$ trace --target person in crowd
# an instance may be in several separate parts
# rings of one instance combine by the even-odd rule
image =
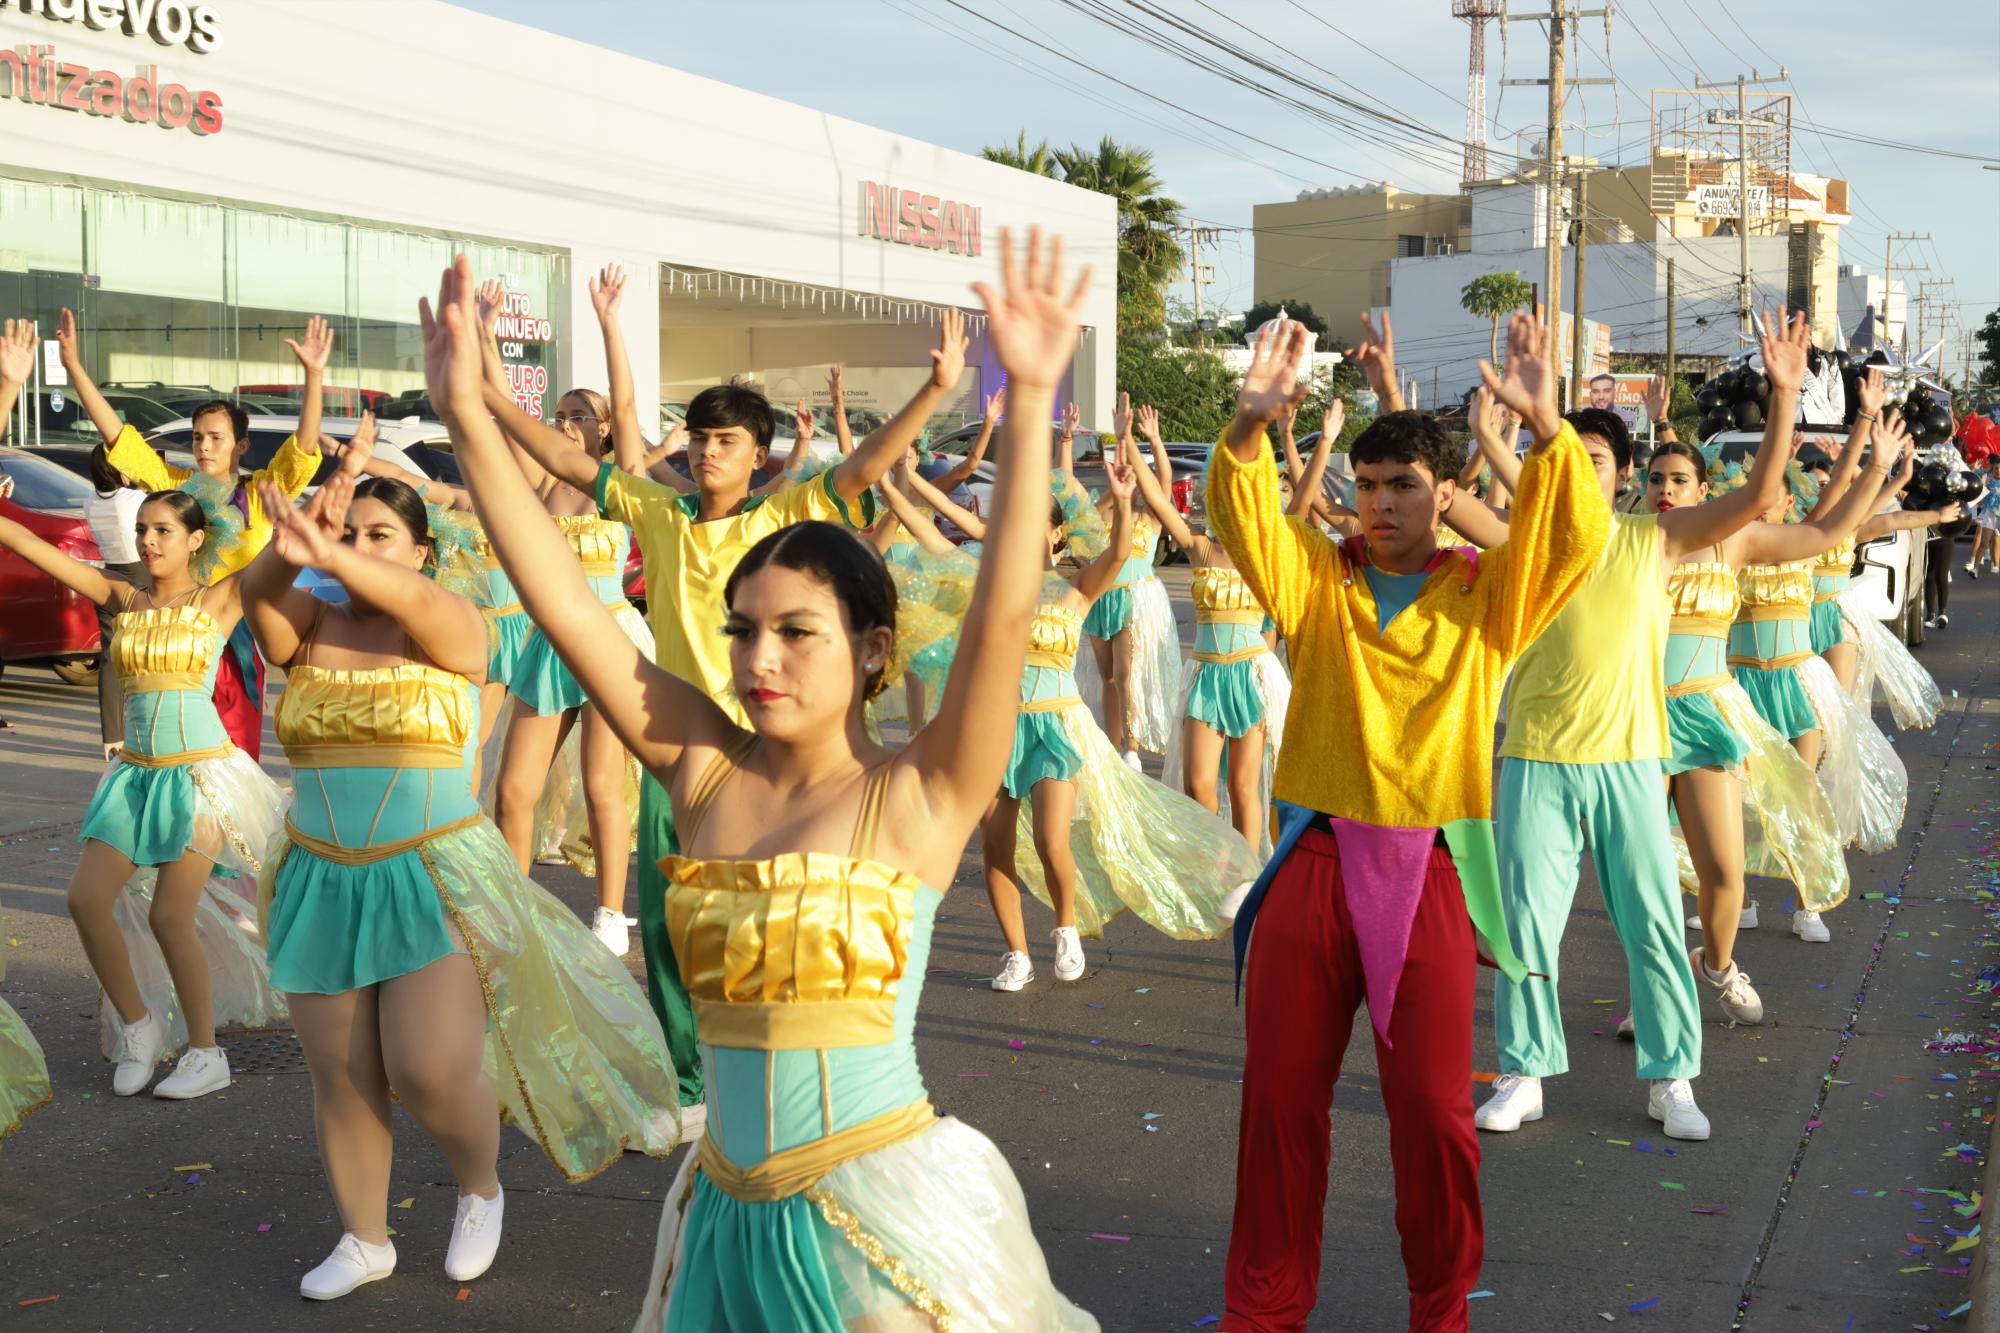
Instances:
[[[136,538],[138,508],[148,492],[132,484],[108,462],[102,443],[92,449],[89,460],[91,493],[84,503],[84,515],[106,572],[143,592],[151,585],[143,562],[139,559]],[[101,735],[106,760],[112,758],[123,741],[123,697],[117,673],[112,667],[110,646],[117,612],[105,604],[97,608],[102,653],[97,678]]]
[[[1975,523],[1973,548],[1964,566],[1968,577],[1975,580],[1980,576],[1982,562],[1986,572],[1995,572],[1996,558],[2000,558],[2000,454],[1987,453],[1971,466],[1983,484],[1982,493],[1972,502],[1971,513]]]
[[[1207,509],[1212,529],[1294,653],[1294,696],[1273,789],[1282,816],[1273,859],[1235,918],[1239,967],[1247,946],[1246,1041],[1236,1191],[1221,1329],[1303,1328],[1316,1302],[1329,1151],[1330,1107],[1357,1004],[1367,998],[1387,1112],[1412,1330],[1447,1333],[1468,1328],[1467,1298],[1484,1254],[1471,1093],[1475,949],[1521,980],[1526,972],[1508,944],[1491,832],[1491,740],[1505,668],[1559,613],[1601,558],[1610,522],[1587,451],[1554,406],[1558,368],[1545,360],[1546,326],[1524,312],[1511,320],[1505,378],[1483,367],[1490,388],[1523,418],[1536,439],[1515,492],[1510,541],[1478,558],[1437,547],[1436,529],[1454,494],[1462,447],[1429,415],[1390,408],[1352,442],[1361,536],[1338,544],[1282,510],[1267,426],[1303,394],[1304,330],[1294,324],[1266,330],[1244,375],[1234,417],[1211,456]],[[1392,335],[1386,324],[1363,364],[1393,374]]]
[[[567,1180],[587,1180],[632,1145],[662,1157],[675,1146],[675,1077],[658,1024],[628,973],[559,901],[527,880],[470,785],[488,635],[476,602],[452,588],[445,546],[470,547],[469,532],[447,539],[436,530],[448,520],[400,481],[336,474],[299,510],[269,483],[261,497],[274,537],[243,577],[244,604],[266,656],[287,672],[273,718],[298,788],[259,884],[273,985],[285,994],[313,1080],[315,1133],[344,1233],[327,1258],[301,1279],[301,1296],[328,1301],[393,1273],[396,1257],[385,1214],[392,1159],[391,1092],[443,1152],[459,1190],[444,1271],[455,1282],[478,1278],[497,1256],[505,1207],[496,1167],[502,1114],[529,1134]],[[332,604],[294,586],[307,567],[339,582],[346,600]],[[465,291],[463,363],[479,378],[479,324]],[[555,525],[495,436],[499,458],[543,523]],[[443,398],[442,377],[432,374],[433,402]]]
[[[608,627],[562,542],[503,453],[480,392],[464,259],[444,276],[436,319],[425,310],[427,352],[466,478],[527,607],[676,807],[683,852],[664,858],[665,905],[683,981],[696,997],[710,1089],[708,1131],[667,1194],[641,1329],[709,1330],[749,1319],[775,1329],[885,1326],[915,1318],[976,1320],[1001,1307],[1023,1328],[1096,1329],[1096,1323],[1053,1288],[1010,1169],[982,1135],[929,1106],[911,1036],[935,911],[1008,759],[1014,698],[1041,578],[1050,399],[1073,354],[1084,287],[1065,288],[1059,258],[1032,236],[1024,269],[1003,232],[1001,288],[983,287],[990,346],[1014,384],[985,555],[937,720],[896,752],[868,739],[864,702],[897,674],[897,600],[883,563],[843,524],[806,520],[764,533],[732,567],[721,602],[684,608],[723,629],[732,697],[747,726],[703,687],[649,661]],[[741,487],[753,439],[703,441],[718,426],[698,399],[690,414],[706,486],[726,464]],[[821,942],[804,953],[766,907],[781,886],[796,926]],[[858,475],[841,464],[823,485],[844,504],[859,497]],[[849,462],[908,448],[912,432],[859,445]],[[940,389],[956,378],[955,328],[938,355]]]

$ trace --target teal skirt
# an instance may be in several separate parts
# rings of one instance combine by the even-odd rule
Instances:
[[[1017,718],[1013,747],[1003,781],[1004,788],[1010,797],[1017,800],[1026,798],[1036,783],[1043,780],[1070,780],[1082,766],[1083,757],[1069,739],[1059,711],[1021,712]]]
[[[1831,648],[1848,641],[1838,603],[1831,601],[1813,603],[1809,619],[1810,640],[1813,651],[1822,654]]]
[[[1748,753],[1749,746],[1723,719],[1712,697],[1705,693],[1666,698],[1671,750],[1666,772],[1673,774],[1712,766],[1734,771]]]
[[[1115,587],[1102,594],[1089,610],[1082,627],[1085,635],[1103,640],[1109,640],[1125,630],[1131,619],[1134,602],[1130,587]]]
[[[197,791],[188,765],[152,769],[122,762],[108,772],[88,804],[79,838],[102,842],[124,855],[136,866],[156,866],[174,863],[194,844]]]
[[[295,845],[285,855],[276,875],[267,923],[267,952],[273,990],[297,994],[340,994],[414,972],[456,951],[437,890],[418,849],[366,865],[344,865],[326,861]]]
[[[1731,668],[1734,678],[1748,696],[1759,715],[1787,740],[1793,740],[1819,728],[1820,724],[1794,668],[1789,666],[1775,669],[1736,666]]]
[[[825,1262],[826,1249],[848,1243],[823,1220],[817,1208],[800,1193],[774,1202],[744,1203],[731,1197],[698,1174],[685,1222],[685,1246],[666,1324],[666,1333],[730,1329],[797,1330],[801,1333],[844,1333],[843,1306],[841,1276]]]
[[[529,616],[523,611],[487,620],[487,638],[489,650],[487,677],[488,682],[510,683],[534,626]]]
[[[528,636],[512,672],[507,676],[508,692],[528,705],[537,715],[548,716],[579,707],[588,700],[585,692],[538,626]]]
[[[1255,659],[1225,663],[1202,662],[1189,692],[1185,716],[1206,724],[1225,737],[1238,740],[1264,721],[1265,704],[1258,686]]]

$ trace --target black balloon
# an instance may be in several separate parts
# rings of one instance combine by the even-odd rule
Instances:
[[[1747,399],[1736,403],[1735,408],[1738,426],[1743,429],[1754,429],[1763,427],[1765,419],[1764,408],[1756,399]]]

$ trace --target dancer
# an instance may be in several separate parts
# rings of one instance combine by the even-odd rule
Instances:
[[[77,397],[102,438],[110,466],[151,493],[179,488],[194,492],[206,508],[234,507],[242,517],[227,545],[211,552],[216,578],[244,569],[269,539],[270,520],[261,507],[261,483],[272,480],[285,495],[295,500],[312,482],[321,462],[318,446],[325,372],[334,340],[328,322],[316,316],[309,320],[301,340],[284,339],[305,372],[297,431],[283,442],[266,467],[244,476],[239,469],[249,442],[248,416],[241,406],[219,398],[196,406],[190,414],[195,471],[170,466],[108,403],[83,365],[77,319],[67,307],[61,313],[57,335],[62,361]],[[254,761],[261,756],[264,668],[248,629],[238,620],[216,678],[214,702],[231,741]]]
[[[0,997],[0,1142],[4,1142],[30,1116],[50,1104],[53,1094],[45,1054],[21,1015],[5,999]],[[5,979],[5,958],[0,955],[0,982]]]
[[[1996,571],[1996,558],[2000,558],[2000,454],[1987,453],[1972,464],[1973,470],[1983,483],[1983,491],[1973,500],[1970,512],[1975,524],[1972,552],[1964,567],[1970,579],[1978,580],[1982,563],[1987,573]]]
[[[1930,673],[1916,660],[1904,643],[1847,590],[1851,580],[1843,575],[1830,584],[1845,643],[1855,650],[1849,677],[1841,682],[1857,703],[1866,709],[1879,689],[1899,729],[1932,726],[1943,707],[1943,697]],[[1933,510],[1899,509],[1877,513],[1865,519],[1848,544],[1864,544],[1893,531],[1918,531],[1957,521],[1962,515],[1961,505],[1955,501]],[[1815,600],[1815,644],[1819,642],[1820,603]],[[1815,583],[1818,588],[1820,571],[1815,569]],[[1828,665],[1838,665],[1830,655]]]
[[[1171,539],[1187,553],[1194,568],[1191,587],[1197,622],[1194,650],[1185,663],[1179,695],[1182,722],[1166,756],[1164,779],[1169,787],[1184,792],[1213,814],[1227,798],[1231,822],[1248,844],[1267,857],[1270,851],[1270,784],[1290,693],[1290,681],[1274,652],[1274,627],[1218,540],[1193,530],[1178,513],[1148,466],[1134,468],[1139,487]],[[1155,408],[1143,404],[1135,418],[1156,459],[1164,455]],[[1338,435],[1345,410],[1337,399],[1328,409],[1321,436]]]
[[[92,449],[88,460],[92,494],[84,501],[84,516],[106,571],[143,591],[151,585],[136,547],[137,511],[148,492],[133,485],[108,463],[102,443]],[[97,680],[103,758],[109,761],[123,741],[123,700],[116,671],[111,669],[109,651],[116,611],[106,605],[97,609],[101,650]]]
[[[110,656],[125,693],[124,742],[85,809],[80,837],[85,847],[66,891],[70,914],[101,990],[100,1035],[106,1057],[116,1061],[111,1090],[123,1098],[145,1090],[162,1055],[185,1049],[174,1071],[154,1088],[156,1098],[191,1099],[228,1087],[231,1069],[215,1037],[219,1025],[264,1026],[285,1015],[269,984],[242,879],[218,878],[217,867],[254,877],[278,818],[281,796],[271,778],[231,743],[212,702],[214,678],[228,636],[242,614],[236,577],[203,583],[233,534],[187,492],[150,494],[140,508],[136,541],[152,585],[148,592],[68,556],[12,520],[0,519],[0,545],[71,591],[116,613]],[[9,321],[10,358],[34,341],[32,325]],[[19,385],[9,369],[0,379],[0,417],[11,405]]]
[[[720,608],[736,696],[753,720],[748,730],[677,673],[657,668],[611,634],[527,489],[507,466],[480,399],[464,291],[471,278],[463,259],[445,276],[436,323],[426,315],[427,354],[450,367],[437,391],[468,478],[527,606],[679,809],[687,854],[666,858],[667,904],[681,972],[697,999],[711,1082],[710,1130],[668,1193],[641,1329],[884,1327],[922,1315],[1039,1329],[1095,1329],[1096,1323],[1054,1291],[1011,1170],[982,1135],[930,1108],[914,1056],[912,1029],[939,894],[1007,761],[1012,703],[1035,603],[1047,481],[1049,401],[1074,349],[1083,286],[1060,295],[1060,261],[1032,238],[1024,275],[1003,232],[1003,293],[986,288],[989,345],[1011,374],[1017,401],[1004,430],[988,547],[938,720],[897,753],[867,740],[862,704],[894,674],[898,653],[895,596],[881,564],[850,531],[817,521],[766,536],[735,567]],[[802,953],[767,907],[779,885],[798,925],[822,943]]]
[[[688,407],[689,448],[697,490],[686,496],[641,475],[645,457],[618,435],[619,463],[594,461],[524,417],[508,394],[488,385],[487,408],[542,467],[561,482],[595,495],[599,516],[631,526],[642,549],[657,664],[706,693],[741,722],[748,718],[733,695],[726,642],[716,631],[716,611],[734,564],[756,541],[791,524],[815,518],[863,529],[875,518],[869,488],[893,465],[962,377],[966,344],[962,316],[951,310],[943,318],[931,375],[903,410],[856,445],[838,464],[810,480],[761,497],[750,494],[751,478],[763,466],[775,428],[770,402],[754,388],[734,383],[713,386],[696,395]],[[650,996],[664,1028],[679,1077],[688,1135],[699,1133],[705,1115],[695,1022],[667,934],[659,859],[676,851],[671,806],[658,782],[642,779],[639,813],[639,918]]]
[[[1461,1331],[1484,1248],[1470,1095],[1475,946],[1520,980],[1500,907],[1490,815],[1491,736],[1505,667],[1554,618],[1601,557],[1610,520],[1584,447],[1557,412],[1542,320],[1521,312],[1510,322],[1505,380],[1481,367],[1503,402],[1521,413],[1536,439],[1514,497],[1510,541],[1479,558],[1436,548],[1434,528],[1453,495],[1461,447],[1428,415],[1390,410],[1352,442],[1363,537],[1337,544],[1278,508],[1277,474],[1266,430],[1285,404],[1301,399],[1305,330],[1281,325],[1261,337],[1243,381],[1234,418],[1211,456],[1208,507],[1212,528],[1294,652],[1294,695],[1274,786],[1283,816],[1275,856],[1235,920],[1239,963],[1263,912],[1246,974],[1246,1042],[1236,1197],[1227,1268],[1225,1330],[1303,1329],[1313,1307],[1319,1274],[1332,1097],[1355,1009],[1365,995],[1376,1034],[1413,1331]]]
[[[629,1144],[663,1157],[674,1145],[674,1077],[661,1034],[633,981],[560,902],[522,876],[498,831],[480,812],[469,781],[487,636],[476,605],[437,583],[437,517],[401,482],[334,476],[301,511],[286,508],[282,493],[268,486],[262,500],[274,519],[274,539],[244,577],[245,603],[266,656],[287,670],[274,721],[299,787],[259,887],[274,985],[286,994],[314,1083],[315,1128],[344,1233],[329,1257],[300,1281],[303,1297],[332,1300],[394,1271],[385,1210],[392,1154],[390,1090],[441,1148],[460,1194],[444,1269],[453,1280],[470,1281],[489,1267],[501,1238],[504,1203],[496,1170],[500,1111],[531,1135],[566,1179],[584,1180],[614,1162]],[[348,599],[332,605],[292,586],[304,567],[338,580]],[[478,372],[476,320],[467,291],[467,363]]]
[[[1092,651],[1085,683],[1085,697],[1101,691],[1103,730],[1130,768],[1141,769],[1140,750],[1164,755],[1179,721],[1174,693],[1180,677],[1180,645],[1175,615],[1155,568],[1164,522],[1153,507],[1141,504],[1115,583],[1091,605],[1082,630]],[[1129,396],[1121,394],[1114,418],[1114,440],[1128,441],[1131,427]],[[1073,436],[1065,434],[1058,450],[1058,466],[1064,475],[1074,477]],[[1154,462],[1161,471],[1162,490],[1170,493],[1173,482],[1170,463],[1162,449]],[[1097,499],[1101,511],[1112,507],[1108,494]]]

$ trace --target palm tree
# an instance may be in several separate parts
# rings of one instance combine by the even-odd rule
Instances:
[[[1485,274],[1466,284],[1461,293],[1461,305],[1470,314],[1491,319],[1489,362],[1498,364],[1497,335],[1499,317],[1526,306],[1533,298],[1533,286],[1517,272]]]
[[[1138,327],[1156,328],[1164,318],[1164,292],[1178,276],[1185,256],[1178,239],[1178,221],[1183,205],[1159,192],[1165,187],[1155,171],[1152,151],[1121,145],[1106,135],[1094,150],[1078,145],[1054,153],[1064,182],[1112,196],[1117,204],[1120,249],[1119,264],[1120,300],[1127,316],[1122,322]]]
[[[1055,159],[1045,139],[1031,149],[1027,144],[1024,129],[1019,132],[1016,146],[987,146],[981,150],[981,155],[987,160],[1042,176],[1053,177],[1057,176]]]

